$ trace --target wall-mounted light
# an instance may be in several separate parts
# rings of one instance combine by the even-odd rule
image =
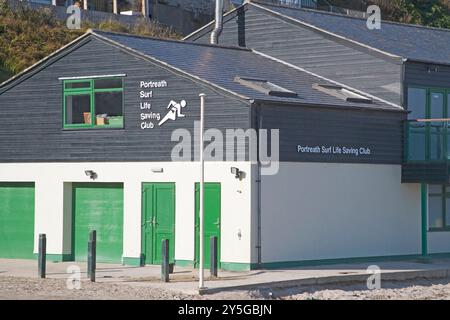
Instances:
[[[242,180],[242,179],[244,176],[244,172],[239,170],[239,168],[235,167],[231,167],[231,173],[236,176],[234,177],[237,179]]]
[[[435,65],[428,65],[427,67],[427,71],[428,73],[435,72],[439,72],[439,67]]]
[[[85,171],[86,177],[87,175],[90,179],[95,180],[98,176],[96,172],[92,170],[87,170]]]
[[[154,173],[163,173],[164,172],[163,168],[153,168],[150,170]]]

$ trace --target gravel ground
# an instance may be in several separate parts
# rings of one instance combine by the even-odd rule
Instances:
[[[153,288],[149,286],[138,286],[130,284],[118,284],[82,282],[80,290],[68,290],[64,279],[37,279],[0,277],[0,300],[29,299],[35,300],[46,299],[114,299],[118,300],[125,299],[177,300],[196,299],[218,299],[222,300],[233,299],[241,300],[254,299],[308,300],[344,299],[349,300],[382,299],[397,300],[411,299],[418,300],[440,299],[450,300],[450,280],[433,280],[419,279],[414,281],[392,282],[382,283],[382,289],[370,291],[361,285],[340,285],[281,289],[273,290],[267,289],[256,291],[229,291],[206,296],[191,295]]]
[[[19,299],[30,300],[46,300],[50,299],[57,300],[112,300],[176,300],[199,299],[251,299],[252,297],[245,292],[225,292],[212,295],[188,295],[158,288],[153,288],[150,286],[136,285],[125,283],[120,284],[102,283],[92,283],[88,281],[82,281],[80,290],[75,289],[71,290],[67,289],[66,280],[60,279],[34,279],[14,277],[0,277],[0,300],[15,300]]]
[[[56,279],[36,279],[20,278],[0,277],[0,299],[30,299],[34,300],[47,299],[136,299],[182,299],[186,297],[169,292],[148,288],[145,290],[138,290],[131,286],[100,283],[81,282],[81,290],[68,290],[66,284],[66,280]]]
[[[304,288],[295,288],[271,291],[266,290],[259,293],[263,296],[286,300],[450,300],[450,279],[437,280],[415,279],[417,280],[393,282],[382,282],[381,289],[373,290],[368,290],[364,285],[333,285]]]

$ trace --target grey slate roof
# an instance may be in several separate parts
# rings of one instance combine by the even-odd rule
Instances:
[[[420,26],[383,21],[380,30],[369,30],[366,24],[366,20],[342,15],[324,12],[284,7],[280,6],[257,3],[256,5],[302,22],[309,24],[326,31],[388,53],[412,60],[446,64],[450,64],[450,30],[446,29],[429,28]]]
[[[147,57],[155,59],[174,68],[249,100],[259,100],[300,104],[366,108],[373,109],[401,110],[400,108],[377,101],[371,104],[357,103],[351,103],[323,93],[312,88],[313,83],[329,84],[331,83],[307,73],[290,67],[286,65],[255,53],[247,49],[217,46],[170,40],[165,40],[101,31],[93,31],[93,34]],[[289,98],[270,96],[242,85],[234,81],[236,76],[241,77],[248,77],[264,79],[297,93],[299,98]]]

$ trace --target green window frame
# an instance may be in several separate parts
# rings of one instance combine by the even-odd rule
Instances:
[[[428,206],[428,231],[438,231],[436,232],[443,231],[450,231],[450,212],[448,215],[446,210],[450,210],[450,185],[427,185],[428,202],[427,200]],[[431,198],[435,198],[439,202],[440,214],[438,215],[441,220],[441,226],[437,227],[432,224],[430,220],[433,213],[431,213],[432,208],[431,207]],[[431,186],[440,191],[431,191]]]
[[[64,80],[63,83],[63,129],[124,129],[124,110],[123,79],[120,77],[105,77],[103,78],[99,78],[91,79],[87,78],[72,80]],[[122,93],[121,110],[121,116],[114,116],[105,119],[103,124],[98,124],[96,114],[95,95],[99,93],[113,93],[118,92]],[[67,98],[73,96],[79,96],[81,95],[85,95],[89,96],[90,106],[90,123],[67,124]],[[100,81],[103,80],[121,80],[121,87],[115,87],[96,89],[95,87],[96,81]],[[78,83],[86,83],[86,86],[81,86],[77,87],[69,86]]]
[[[435,163],[440,163],[447,160],[450,156],[450,140],[448,136],[450,133],[450,122],[422,122],[422,126],[414,120],[416,119],[408,119],[405,127],[407,147],[404,150],[404,158],[410,163],[418,163],[422,162]],[[443,95],[443,115],[437,119],[450,118],[450,88],[433,87],[429,87],[414,85],[409,85],[407,89],[420,89],[425,90],[426,94],[425,109],[425,118],[420,120],[432,120],[431,101],[431,95],[435,93]],[[417,125],[423,127],[424,137],[425,142],[424,159],[411,159],[409,153],[411,138],[410,136],[412,128]],[[441,156],[437,158],[433,156],[431,143],[433,135],[436,136],[435,128],[438,123],[442,123],[442,129],[439,133],[442,139],[442,146],[440,154]],[[408,97],[408,92],[406,94]]]

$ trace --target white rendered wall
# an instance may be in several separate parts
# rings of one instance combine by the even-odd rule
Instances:
[[[47,233],[47,250],[48,254],[69,254],[71,246],[71,186],[71,182],[93,182],[85,175],[84,170],[93,170],[99,175],[95,183],[109,182],[124,183],[124,223],[123,256],[129,258],[139,258],[141,251],[141,188],[143,182],[176,182],[176,213],[175,260],[194,260],[194,213],[195,207],[194,186],[199,180],[200,168],[198,163],[167,162],[153,163],[68,163],[0,164],[0,182],[35,182],[35,252],[37,252],[39,233]],[[245,162],[207,162],[205,168],[205,182],[221,182],[221,262],[250,263],[251,255],[251,165]],[[246,173],[246,178],[240,181],[231,174],[230,169],[233,165]],[[163,173],[153,173],[151,168],[163,168]],[[238,230],[241,230],[242,238],[238,238]]]
[[[421,238],[420,189],[418,184],[401,184],[401,166],[391,165],[301,163],[280,163],[280,170],[277,176],[262,176],[262,262],[271,262],[294,261],[380,256],[421,254]]]

